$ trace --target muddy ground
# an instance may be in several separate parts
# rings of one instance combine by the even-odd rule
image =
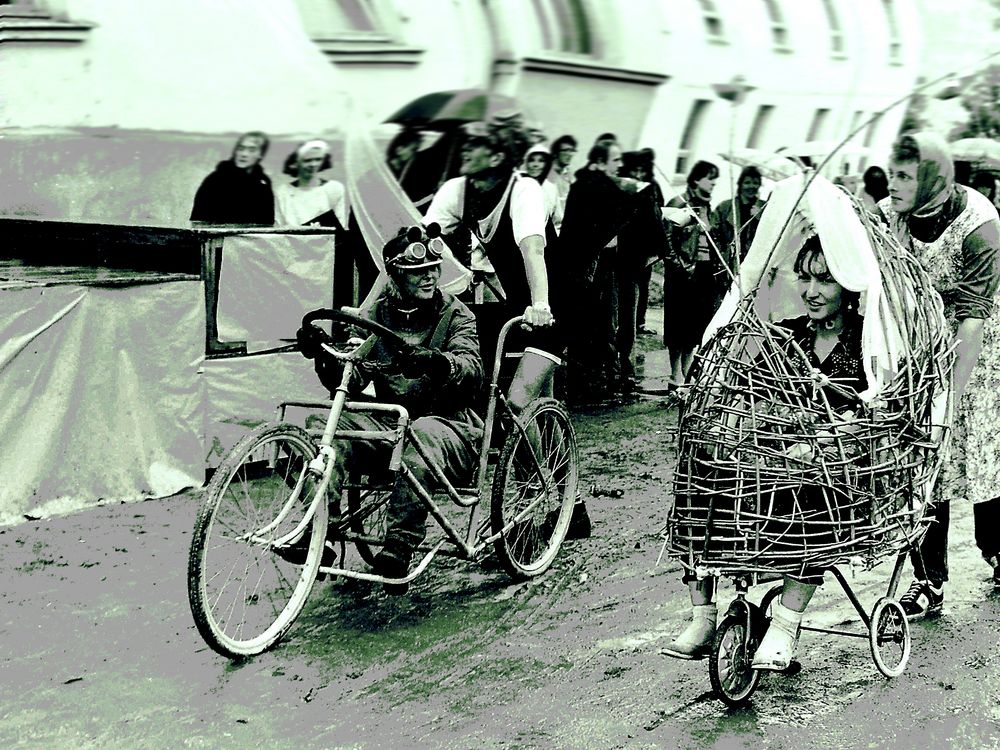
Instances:
[[[1000,742],[1000,598],[988,595],[987,570],[974,549],[969,508],[957,509],[952,546],[955,580],[948,586],[945,617],[914,626],[914,648],[906,673],[890,681],[877,674],[865,640],[806,633],[801,644],[802,673],[766,677],[748,709],[730,711],[712,696],[705,663],[678,662],[656,653],[677,631],[688,607],[675,562],[657,562],[674,453],[677,410],[649,399],[630,406],[575,415],[583,456],[582,482],[595,524],[593,537],[567,544],[553,569],[539,581],[514,584],[499,569],[446,560],[436,565],[401,599],[329,582],[318,584],[305,611],[279,648],[245,663],[233,664],[206,648],[193,625],[186,598],[186,556],[199,493],[101,508],[0,530],[0,553],[5,571],[0,591],[0,746],[6,748],[529,748],[997,748]],[[841,592],[832,582],[817,594],[811,620],[831,624],[858,620]],[[866,607],[871,607],[890,574],[887,565],[852,578]]]

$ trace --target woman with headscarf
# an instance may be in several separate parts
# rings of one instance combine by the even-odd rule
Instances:
[[[714,237],[713,216],[710,205],[711,195],[719,174],[718,166],[710,162],[698,160],[687,175],[687,191],[669,200],[663,214],[672,224],[669,231],[670,247],[665,261],[664,344],[669,350],[673,385],[684,385],[693,359],[694,350],[700,343],[705,330],[721,301],[723,267]]]
[[[275,190],[275,209],[276,223],[280,226],[300,226],[305,225],[346,228],[348,221],[345,189],[342,183],[321,177],[319,173],[332,167],[329,145],[325,141],[317,139],[305,142],[289,155],[284,166],[284,172],[293,178],[290,183],[278,185]]]
[[[947,549],[951,499],[963,496],[974,504],[975,534],[978,547],[993,570],[993,584],[1000,589],[1000,427],[1000,319],[994,312],[994,303],[1000,281],[1000,223],[995,207],[979,192],[955,183],[952,159],[944,140],[930,132],[902,136],[893,149],[889,166],[889,196],[878,204],[895,234],[924,267],[945,303],[945,312],[955,334],[957,356],[953,374],[956,411],[950,452],[934,490],[934,503],[929,512],[933,521],[919,546],[911,555],[915,579],[900,601],[910,619],[939,612],[943,604],[943,583],[948,580]]]

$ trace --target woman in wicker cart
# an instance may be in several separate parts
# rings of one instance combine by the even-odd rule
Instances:
[[[862,363],[861,318],[858,312],[859,295],[844,289],[831,275],[818,236],[813,235],[803,244],[794,262],[798,291],[807,312],[801,316],[778,323],[790,354],[798,348],[807,358],[802,364],[816,370],[841,387],[827,395],[830,406],[847,423],[854,415],[855,400],[841,388],[855,393],[864,389],[865,375]],[[823,569],[804,568],[801,575],[785,577],[780,601],[773,608],[772,623],[755,655],[753,668],[776,670],[787,668],[793,656],[794,640],[802,614],[823,577]],[[689,586],[693,610],[692,622],[663,653],[682,659],[697,659],[708,655],[715,633],[717,606],[714,601],[715,578],[697,579],[689,574],[685,579]],[[806,516],[811,508],[825,506],[824,494],[815,488],[804,486],[776,494],[773,501],[776,517],[794,517],[793,507],[797,505]],[[803,538],[810,536],[813,544],[836,541],[832,530],[822,539],[804,522],[783,522],[776,519],[770,524],[769,534],[788,541],[784,545],[793,554],[801,549]],[[794,442],[782,451],[791,459],[808,460],[816,446],[812,443]],[[744,388],[751,392],[756,384],[745,381]]]
[[[867,626],[876,666],[888,676],[900,673],[909,655],[909,636],[902,607],[894,598],[907,551],[925,531],[925,511],[947,433],[952,347],[940,297],[933,293],[928,275],[879,220],[821,176],[799,175],[776,185],[738,278],[707,331],[680,415],[678,461],[674,476],[674,502],[668,517],[666,549],[683,565],[693,604],[691,623],[664,652],[677,658],[696,659],[711,655],[710,673],[719,696],[733,706],[750,695],[759,679],[747,676],[789,667],[800,629],[842,634],[801,624],[802,614],[827,571],[838,581]],[[870,568],[891,555],[896,561],[886,592],[868,616],[837,566],[855,559]],[[721,623],[716,623],[715,582],[719,576],[735,579],[737,594]],[[749,584],[782,577],[783,583],[756,606],[745,600]]]

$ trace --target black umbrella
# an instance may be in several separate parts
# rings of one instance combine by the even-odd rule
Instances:
[[[434,92],[422,96],[403,106],[386,120],[387,123],[393,123],[430,130],[450,130],[468,122],[485,121],[499,112],[519,110],[517,103],[512,97],[476,88],[450,91]]]

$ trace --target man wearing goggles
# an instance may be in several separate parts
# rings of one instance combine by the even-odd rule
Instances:
[[[405,268],[412,270],[423,265],[439,264],[444,253],[445,243],[440,236],[429,238],[426,242],[418,241],[409,242],[399,255],[386,261],[387,269],[390,264],[397,268]],[[410,229],[419,231],[419,227]]]
[[[443,247],[438,225],[430,224],[425,231],[419,226],[403,228],[383,247],[383,260],[389,279],[385,289],[363,314],[396,332],[412,347],[403,355],[379,342],[366,361],[373,363],[351,387],[356,394],[371,383],[379,401],[403,405],[409,412],[413,432],[451,482],[458,486],[471,481],[479,461],[477,448],[482,438],[482,422],[473,409],[482,391],[483,371],[474,316],[462,302],[437,288]],[[405,577],[414,551],[425,536],[427,509],[404,479],[396,484],[387,508],[386,538],[374,564],[377,573],[390,578]],[[387,464],[391,447],[379,442],[338,441],[335,452],[336,462],[331,487],[338,486],[348,470],[364,473]],[[313,326],[299,329],[299,347],[306,358],[313,358],[322,383],[332,391],[340,383],[341,365],[324,354]],[[344,411],[339,426],[343,430],[393,430],[396,418]],[[423,486],[433,486],[436,482],[419,454],[408,444],[402,457]],[[387,594],[405,593],[406,585],[386,584]]]

